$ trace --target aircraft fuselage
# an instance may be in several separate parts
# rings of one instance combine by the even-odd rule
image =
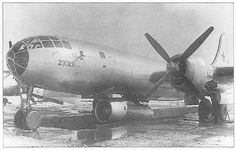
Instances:
[[[14,58],[16,65],[13,74],[25,84],[29,86],[33,86],[58,91],[86,95],[91,95],[99,93],[112,87],[115,85],[115,93],[144,94],[153,86],[153,83],[149,80],[154,71],[160,75],[156,78],[161,78],[165,73],[166,70],[165,63],[152,59],[140,56],[104,46],[78,40],[63,38],[53,38],[41,36],[41,38],[32,37],[24,39],[13,46],[12,51],[15,53],[13,57],[9,53],[7,58]],[[169,86],[169,88],[157,91],[157,93],[170,92],[174,89]],[[63,47],[54,41],[56,41],[64,44]],[[48,44],[46,41],[53,43],[53,45]],[[14,70],[11,66],[10,70]],[[28,52],[28,59],[27,54],[23,54]],[[45,47],[49,45],[51,47]],[[8,60],[8,66],[10,64]],[[167,90],[171,88],[171,91]]]

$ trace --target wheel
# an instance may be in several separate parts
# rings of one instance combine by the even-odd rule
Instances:
[[[225,104],[221,105],[220,106],[220,111],[219,120],[222,121],[226,121],[228,114],[227,105]]]
[[[23,129],[28,130],[35,130],[41,125],[42,119],[41,114],[39,112],[32,110],[27,110],[26,113],[23,114],[22,121],[23,127],[26,127]]]
[[[14,123],[17,128],[25,130],[35,130],[41,125],[42,119],[41,114],[40,116],[39,112],[35,111],[30,109],[25,111],[26,110],[19,109],[21,110],[18,110],[14,117]]]
[[[17,128],[22,129],[23,129],[22,124],[22,117],[24,113],[25,112],[21,109],[17,111],[14,117],[14,123]]]
[[[210,101],[207,99],[205,100],[207,101],[203,101],[201,100],[198,107],[199,120],[201,121],[205,121],[210,119],[212,114]]]
[[[95,110],[96,104],[101,100],[95,99],[94,99],[92,103],[93,109],[94,112]]]

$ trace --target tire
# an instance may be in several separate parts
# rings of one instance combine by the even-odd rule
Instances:
[[[24,121],[23,120],[25,119],[23,119],[26,112],[24,112],[26,111],[21,109],[17,111],[14,117],[14,123],[17,128],[21,129],[26,130],[26,126]]]
[[[21,129],[25,130],[29,130],[27,127],[26,122],[27,112],[24,112],[21,119],[22,127]],[[27,111],[28,111],[28,110],[27,109]]]
[[[200,101],[198,108],[199,120],[201,121],[205,121],[211,118],[212,114],[211,107],[208,106],[204,103],[206,102]]]
[[[23,126],[24,130],[35,130],[41,125],[42,119],[42,118],[39,112],[32,110],[27,110],[27,112],[23,114],[22,121]]]
[[[93,109],[95,111],[96,104],[101,100],[95,99],[94,99],[92,103]]]
[[[14,117],[14,123],[17,128],[22,129],[23,129],[22,120],[23,115],[25,112],[21,109],[17,111]]]

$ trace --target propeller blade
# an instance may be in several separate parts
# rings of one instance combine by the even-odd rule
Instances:
[[[168,76],[169,74],[169,72],[167,72],[159,81],[155,83],[155,84],[150,91],[147,92],[144,97],[145,101],[155,90],[157,90],[159,86],[163,83]]]
[[[211,33],[214,29],[215,28],[211,26],[210,28],[209,28],[199,37],[191,44],[181,56],[180,59],[180,61],[184,61],[196,51],[206,39]]]
[[[183,74],[182,74],[184,79],[186,83],[194,94],[199,98],[199,99],[204,101],[205,99],[204,95],[200,92],[194,84]]]
[[[170,57],[159,43],[147,33],[145,33],[145,36],[153,47],[159,54],[159,55],[169,63],[171,62],[171,58]]]
[[[12,46],[12,42],[10,40],[9,42],[9,48],[13,47]]]
[[[11,72],[7,70],[3,71],[3,73],[10,74]]]

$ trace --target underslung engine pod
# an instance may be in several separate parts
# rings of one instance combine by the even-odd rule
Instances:
[[[108,123],[124,121],[133,120],[141,120],[153,118],[153,111],[149,106],[135,105],[134,103],[120,99],[115,99],[113,100],[101,100],[96,104],[95,109],[95,116],[99,122],[104,123]]]

